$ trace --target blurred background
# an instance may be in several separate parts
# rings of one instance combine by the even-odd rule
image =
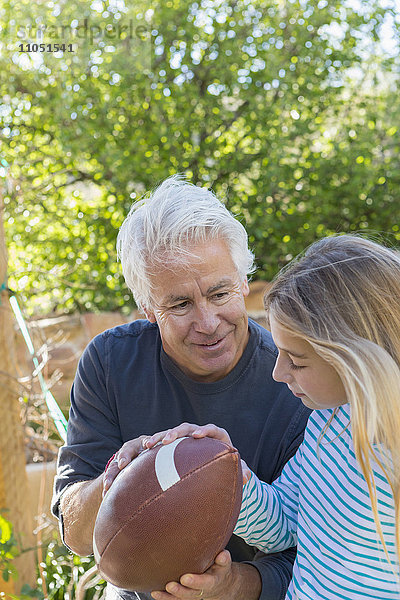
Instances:
[[[133,301],[124,283],[115,249],[116,234],[132,203],[171,174],[181,173],[196,185],[211,187],[247,229],[258,267],[248,307],[250,315],[262,320],[261,292],[281,267],[317,238],[334,233],[361,232],[394,246],[400,246],[400,104],[398,100],[400,3],[393,0],[221,0],[49,1],[3,0],[0,10],[0,192],[4,230],[0,230],[2,256],[0,322],[3,362],[0,402],[0,510],[0,596],[24,598],[102,598],[103,584],[97,580],[90,559],[73,558],[60,544],[48,507],[54,462],[62,437],[53,422],[45,396],[49,388],[67,417],[68,393],[78,357],[91,337],[107,327],[137,317]],[[17,299],[34,347],[35,363],[8,303],[11,294]],[[37,470],[37,489],[25,474],[27,462],[30,471]]]

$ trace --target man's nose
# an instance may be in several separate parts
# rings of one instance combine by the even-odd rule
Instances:
[[[213,307],[207,306],[197,307],[195,313],[194,326],[196,331],[209,335],[213,334],[216,330],[220,322],[220,319],[216,311],[213,310]]]

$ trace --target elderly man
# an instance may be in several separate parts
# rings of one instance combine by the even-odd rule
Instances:
[[[134,455],[135,438],[175,426],[184,421],[202,424],[212,422],[226,429],[246,462],[261,479],[270,482],[278,476],[284,464],[295,452],[301,440],[309,412],[283,385],[274,381],[271,375],[277,353],[268,332],[247,318],[244,300],[249,291],[247,277],[253,266],[253,254],[249,251],[246,230],[210,191],[190,184],[172,176],[162,183],[154,193],[134,204],[119,233],[118,248],[125,278],[137,304],[148,317],[107,331],[93,339],[81,358],[72,390],[67,444],[60,451],[53,503],[54,514],[59,518],[64,541],[73,552],[83,555],[91,554],[93,528],[104,485],[110,485],[104,475],[108,459],[118,450],[118,465],[121,470]],[[152,595],[159,600],[190,600],[196,597],[218,600],[278,600],[284,596],[290,579],[295,549],[269,556],[258,552],[233,535],[227,551],[222,552],[205,574],[168,585],[166,590],[154,591]],[[149,595],[124,591],[108,585],[107,598],[122,600],[136,598],[149,599]]]

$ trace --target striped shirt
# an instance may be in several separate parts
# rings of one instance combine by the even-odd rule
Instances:
[[[265,552],[276,552],[297,544],[298,552],[286,600],[387,600],[400,599],[399,568],[396,556],[394,500],[389,484],[377,462],[372,462],[377,492],[378,511],[391,563],[387,559],[376,531],[367,485],[355,456],[351,433],[349,404],[338,408],[319,444],[317,440],[335,410],[331,409],[314,411],[309,418],[304,440],[295,456],[288,462],[279,478],[271,486],[262,482],[253,474],[243,489],[242,507],[234,533]]]

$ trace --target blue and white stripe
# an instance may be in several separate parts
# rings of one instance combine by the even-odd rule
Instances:
[[[291,582],[286,600],[400,600],[399,567],[396,554],[394,501],[390,487],[379,465],[373,461],[379,515],[391,563],[390,565],[377,534],[366,483],[356,459],[351,434],[349,404],[338,409],[319,445],[320,435],[333,413],[332,409],[312,412],[307,426],[303,443],[294,457],[288,462],[279,478],[271,485],[260,482],[254,474],[244,487],[241,512],[234,532],[251,544],[267,552],[276,552],[297,544],[298,551]]]

